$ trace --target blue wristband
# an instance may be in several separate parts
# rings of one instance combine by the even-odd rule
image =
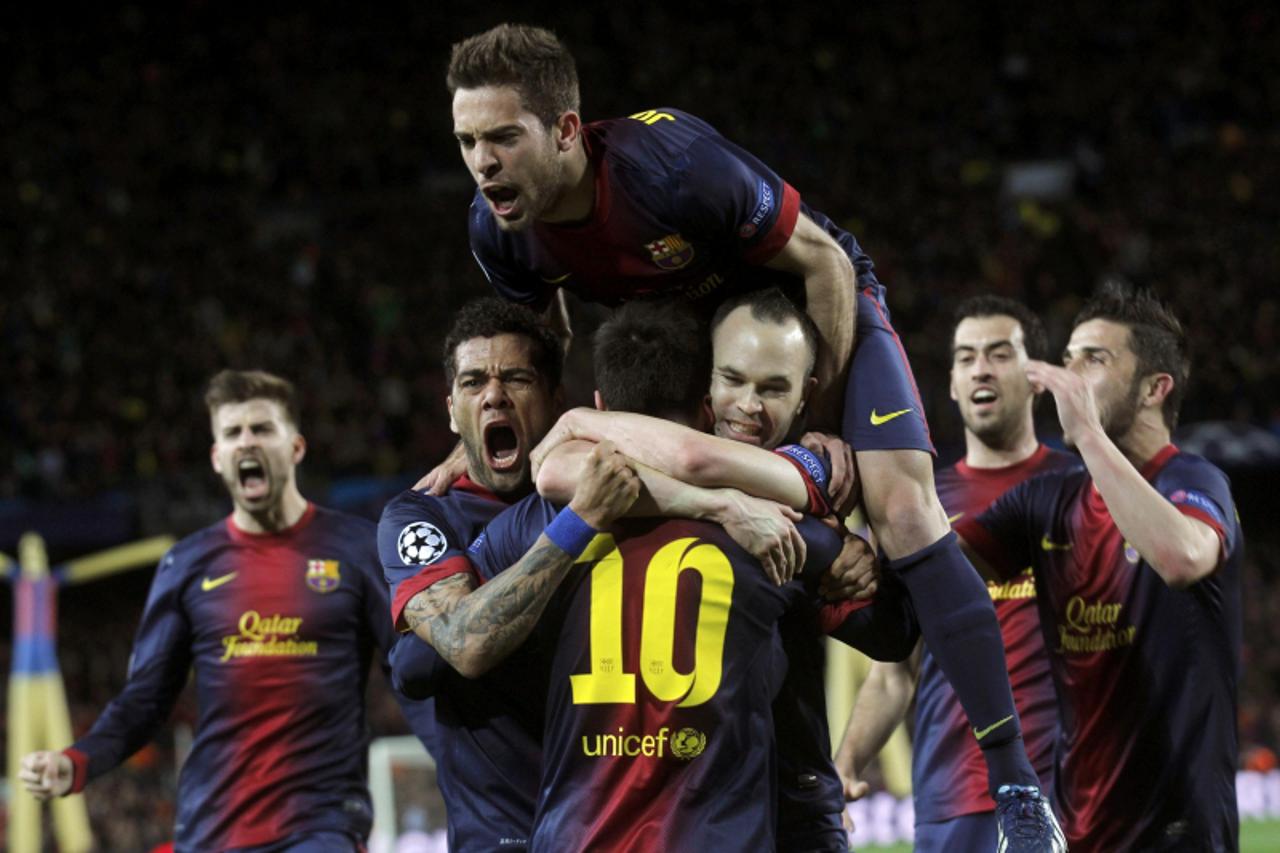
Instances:
[[[598,533],[569,507],[564,507],[544,530],[545,535],[558,547],[565,552],[575,557],[582,553]]]

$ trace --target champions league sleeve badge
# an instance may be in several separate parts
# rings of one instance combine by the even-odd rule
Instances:
[[[447,538],[435,525],[424,521],[416,521],[403,528],[398,537],[397,542],[398,555],[403,563],[408,566],[424,566],[432,563],[441,557],[448,548]]]

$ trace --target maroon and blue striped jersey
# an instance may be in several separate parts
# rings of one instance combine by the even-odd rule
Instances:
[[[712,309],[728,295],[775,282],[778,273],[765,273],[760,267],[775,256],[789,240],[802,211],[839,242],[855,264],[859,287],[881,291],[870,260],[852,236],[801,202],[798,192],[753,155],[732,143],[699,118],[669,107],[584,125],[583,135],[595,182],[594,208],[586,222],[571,224],[536,223],[521,232],[502,232],[481,192],[476,193],[468,216],[472,251],[495,289],[506,299],[541,310],[561,287],[588,301],[614,305],[633,299],[677,295]]]
[[[404,634],[392,657],[393,683],[412,697],[434,695],[437,735],[431,749],[437,765],[437,779],[447,809],[449,849],[454,851],[524,850],[532,824],[540,769],[545,691],[541,659],[523,649],[478,679],[464,678],[440,658],[434,649],[415,635]],[[392,590],[392,617],[398,621],[413,595],[452,575],[475,572],[465,555],[466,548],[508,504],[502,498],[464,477],[442,497],[412,490],[400,494],[385,506],[378,528],[378,546],[385,577]]]
[[[926,644],[922,658],[916,701],[912,770],[915,819],[920,823],[949,820],[967,814],[993,811],[995,806],[989,794],[986,764],[959,700]],[[1028,756],[1046,792],[1051,789],[1054,747],[1058,731],[1056,698],[1036,606],[1035,585],[1030,564],[1010,581],[987,583],[1001,628],[1010,681]],[[1042,445],[1029,458],[1009,467],[976,469],[962,461],[935,473],[938,496],[952,523],[978,517],[996,498],[1021,482],[1041,473],[1080,465],[1077,457]]]
[[[777,619],[809,596],[798,581],[780,587],[717,525],[678,519],[622,520],[588,546],[546,610],[537,638],[550,662],[543,773],[530,850],[599,849],[620,850],[735,849],[744,843],[772,846],[776,801],[772,703],[787,666],[776,627]],[[556,514],[554,505],[532,497],[495,519],[470,552],[482,575],[489,576],[516,562]],[[807,575],[816,575],[839,553],[841,537],[818,522],[801,524],[808,546]]]
[[[334,831],[367,838],[373,815],[366,780],[368,734],[364,698],[370,656],[376,646],[387,652],[394,642],[386,591],[374,548],[374,527],[370,522],[309,504],[302,518],[285,532],[256,535],[239,530],[229,518],[181,540],[163,559],[156,572],[135,641],[127,683],[85,736],[67,750],[75,768],[74,790],[119,764],[153,737],[194,669],[198,714],[194,742],[179,779],[175,850],[192,853],[262,845],[303,833]]]
[[[1179,511],[1211,527],[1221,539],[1220,563],[1212,574],[1182,590],[1169,587],[1120,532],[1084,468],[1039,476],[1002,495],[977,521],[963,520],[957,530],[1006,577],[1014,577],[1029,563],[1034,570],[1040,618],[1060,705],[1060,729],[1053,797],[1072,851],[1109,851],[1135,849],[1236,850],[1239,842],[1235,782],[1237,755],[1237,696],[1241,664],[1242,627],[1240,579],[1243,539],[1227,477],[1209,462],[1168,445],[1142,468],[1141,474]]]

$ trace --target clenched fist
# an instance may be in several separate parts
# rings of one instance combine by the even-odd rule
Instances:
[[[59,752],[37,751],[28,754],[22,758],[18,777],[26,789],[39,800],[45,801],[57,796],[64,796],[71,788],[74,770],[72,762],[67,756]]]

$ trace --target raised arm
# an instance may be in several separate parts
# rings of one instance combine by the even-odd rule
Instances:
[[[818,382],[814,404],[819,425],[839,427],[846,375],[855,340],[856,296],[856,276],[853,264],[845,250],[817,224],[802,213],[788,242],[765,266],[802,277],[804,281],[807,311],[820,332],[821,344],[815,369]]]
[[[685,483],[711,488],[720,487],[733,488],[754,496],[773,500],[799,510],[808,509],[809,495],[805,479],[792,464],[778,454],[745,444],[707,434],[672,422],[639,414],[578,408],[565,413],[532,454],[535,476],[541,478],[541,465],[551,451],[562,442],[575,439],[596,442],[607,440],[627,449],[627,455],[638,462]]]
[[[1071,436],[1116,525],[1124,536],[1168,586],[1182,588],[1201,580],[1216,569],[1222,556],[1222,543],[1216,531],[1206,523],[1185,514],[1155,489],[1132,464],[1102,428],[1093,394],[1084,378],[1066,369],[1038,361],[1029,361],[1026,376],[1036,386],[1045,388],[1053,394],[1065,433]]]
[[[416,635],[432,645],[453,668],[466,677],[477,677],[502,661],[527,638],[557,587],[593,536],[626,511],[635,500],[641,487],[633,469],[611,443],[603,442],[592,451],[575,499],[539,536],[523,557],[483,586],[477,586],[473,575],[462,573],[445,578],[413,596],[403,610],[403,620]]]

